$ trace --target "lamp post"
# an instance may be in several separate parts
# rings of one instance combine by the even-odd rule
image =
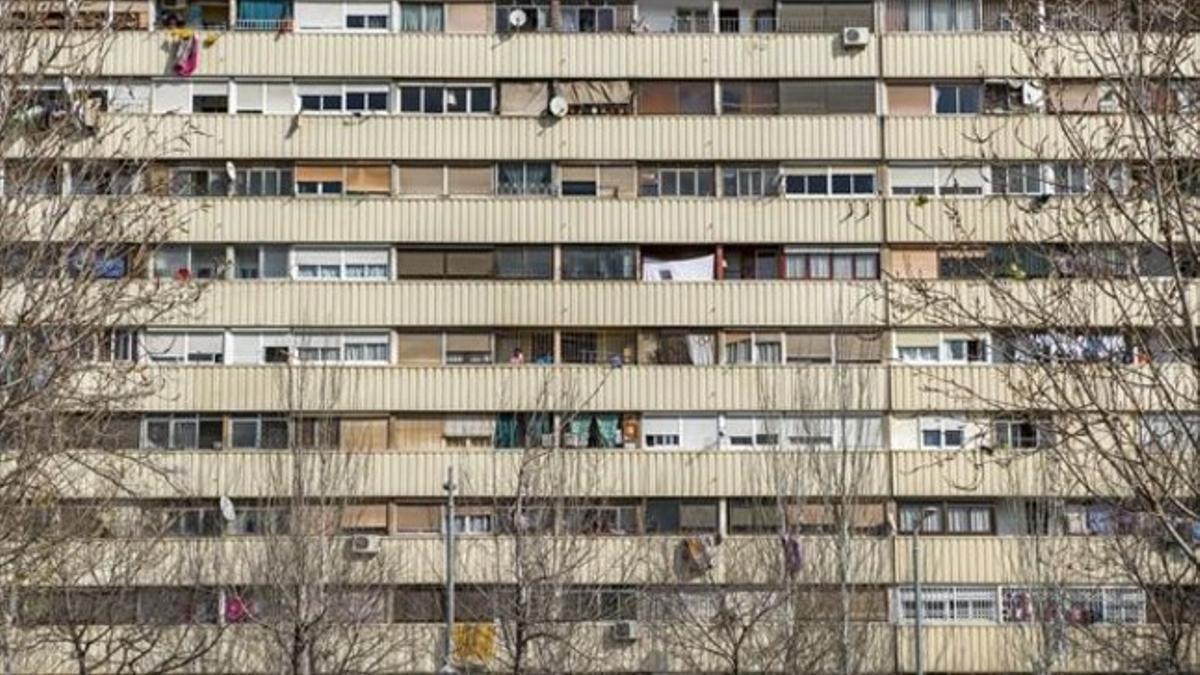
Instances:
[[[456,560],[455,547],[455,496],[457,488],[454,468],[452,464],[447,469],[447,479],[443,486],[446,496],[445,538],[445,631],[443,645],[443,665],[438,671],[439,675],[455,675],[459,672],[453,665],[453,635],[455,620],[455,564]]]
[[[921,584],[920,561],[920,535],[927,519],[931,516],[937,515],[938,511],[934,508],[930,507],[922,510],[913,530],[913,537],[911,555],[911,562],[913,581],[915,609],[914,618],[914,662],[916,675],[924,675],[922,630],[923,610],[923,602]]]

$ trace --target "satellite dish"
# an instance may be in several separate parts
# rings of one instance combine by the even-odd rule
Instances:
[[[232,501],[226,496],[221,496],[219,500],[220,511],[223,518],[228,522],[233,522],[236,518],[236,511]]]
[[[509,18],[508,20],[511,27],[520,28],[526,25],[528,17],[525,11],[519,8],[517,9],[513,9],[509,14]]]
[[[565,98],[559,96],[551,97],[549,104],[549,110],[552,115],[559,118],[562,118],[566,116],[568,112],[568,104]]]
[[[236,180],[236,169],[235,164],[231,161],[227,161],[225,164],[225,172],[227,177],[231,182]]]

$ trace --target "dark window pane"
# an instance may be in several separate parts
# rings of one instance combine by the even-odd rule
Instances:
[[[304,95],[300,97],[301,106],[301,110],[308,111],[313,111],[320,110],[320,97],[318,96]]]
[[[424,112],[429,113],[439,113],[443,112],[443,104],[444,93],[442,89],[438,87],[427,87],[425,90]]]
[[[346,99],[346,110],[360,111],[365,109],[365,94],[361,93],[348,93]]]
[[[420,112],[421,108],[421,88],[417,87],[400,87],[400,106],[402,112]]]

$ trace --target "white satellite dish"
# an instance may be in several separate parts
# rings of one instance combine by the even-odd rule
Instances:
[[[552,115],[559,118],[563,118],[567,115],[569,106],[565,98],[558,96],[551,97],[549,104],[549,110]]]
[[[228,522],[233,522],[236,518],[236,511],[232,501],[226,496],[220,496],[219,503],[220,511],[223,518]]]
[[[526,25],[528,17],[525,11],[521,9],[513,9],[509,14],[509,18],[508,20],[511,27],[520,28]]]
[[[225,170],[226,176],[230,182],[236,181],[236,168],[235,164],[231,161],[226,161],[225,166]]]

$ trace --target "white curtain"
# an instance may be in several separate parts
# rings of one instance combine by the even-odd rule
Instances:
[[[687,337],[687,346],[692,365],[714,365],[716,354],[715,345],[715,335],[695,334],[689,334]]]
[[[714,278],[713,268],[715,258],[712,254],[700,257],[678,260],[663,260],[651,257],[643,258],[643,281],[687,281],[710,280]]]

